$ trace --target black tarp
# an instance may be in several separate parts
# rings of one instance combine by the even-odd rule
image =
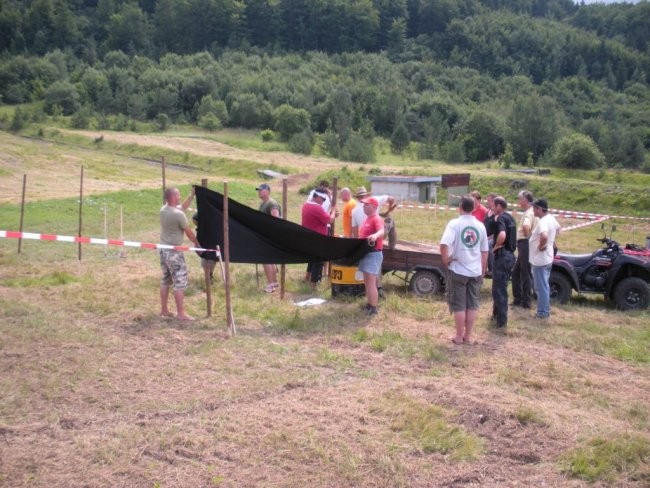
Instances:
[[[265,214],[228,198],[230,261],[236,263],[263,263],[284,264],[331,261],[357,262],[370,249],[365,239],[338,238],[319,234],[295,223]],[[223,209],[224,195],[200,186],[195,186],[198,214],[197,238],[201,246],[208,249],[215,249],[217,245],[223,250]]]

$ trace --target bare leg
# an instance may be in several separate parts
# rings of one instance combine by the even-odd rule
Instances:
[[[161,309],[160,313],[161,317],[169,317],[174,315],[169,311],[168,306],[169,290],[169,286],[161,285],[160,289]]]
[[[264,264],[263,266],[267,280],[268,285],[269,284],[273,284],[277,283],[277,269],[275,264]]]
[[[466,321],[467,311],[459,311],[454,313],[454,319],[456,332],[455,336],[452,340],[455,344],[460,344],[463,342],[464,332],[465,334]]]
[[[364,272],[363,274],[366,294],[367,303],[373,307],[377,307],[378,301],[377,276],[373,274]]]
[[[478,310],[466,310],[465,327],[465,332],[462,338],[464,342],[471,342],[471,334],[476,318],[478,314]]]
[[[174,290],[173,293],[176,305],[177,311],[177,316],[178,320],[189,321],[195,320],[185,313],[184,306],[184,290]]]

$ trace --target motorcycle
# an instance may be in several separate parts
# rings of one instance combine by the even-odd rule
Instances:
[[[582,293],[601,293],[606,300],[613,300],[619,310],[636,310],[648,308],[650,301],[650,250],[633,244],[622,246],[611,238],[616,228],[613,224],[608,238],[603,223],[600,228],[605,230],[604,237],[597,239],[604,247],[592,253],[579,255],[559,253],[555,256],[549,280],[551,300],[560,303],[565,303],[569,300],[572,290]]]

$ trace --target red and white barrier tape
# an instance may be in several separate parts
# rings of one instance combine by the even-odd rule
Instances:
[[[567,231],[592,225],[609,219],[611,217],[607,216],[603,216],[603,217],[578,224],[573,225],[561,228],[562,232]]]
[[[53,241],[92,244],[120,246],[123,247],[134,247],[148,249],[167,249],[181,251],[195,251],[199,252],[210,251],[215,252],[220,255],[219,249],[209,249],[184,246],[178,246],[130,241],[79,236],[69,236],[50,234],[33,233],[13,231],[0,230],[0,238],[30,239],[34,240]]]
[[[568,218],[598,220],[606,218],[623,219],[646,221],[650,221],[650,217],[641,217],[629,216],[611,215],[572,211],[557,209],[549,209],[549,212],[556,215]],[[399,204],[397,208],[416,209],[438,210],[447,211],[457,211],[458,207],[452,207],[445,205],[423,205]],[[524,212],[516,210],[511,213],[522,214]]]

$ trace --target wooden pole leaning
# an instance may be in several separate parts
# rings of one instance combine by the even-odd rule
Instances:
[[[338,177],[333,177],[332,195],[331,204],[331,208],[335,207],[337,202],[338,184]],[[327,275],[329,279],[331,275],[331,261],[328,260],[326,270],[327,268]],[[336,221],[334,220],[331,224],[331,235],[336,237],[335,226]]]
[[[213,268],[211,262],[206,266],[201,266],[203,267],[205,283],[207,311],[207,317],[212,317],[212,292],[211,288],[212,276],[212,272]],[[204,177],[201,181],[202,188],[208,188],[208,179]],[[201,265],[208,261],[201,259]]]
[[[285,176],[282,181],[282,219],[287,220],[288,213],[287,209],[288,201],[288,192],[287,179]],[[285,296],[285,288],[286,268],[286,264],[281,264],[280,279],[280,295],[281,301]]]
[[[223,244],[225,267],[225,283],[226,318],[229,331],[231,336],[236,335],[236,328],[232,311],[230,287],[230,271],[229,267],[230,261],[229,232],[229,226],[228,222],[229,218],[228,209],[228,185],[227,181],[224,181],[223,206],[223,230],[224,240]]]
[[[23,230],[24,214],[25,201],[26,187],[26,182],[27,176],[25,173],[23,176],[22,194],[21,199],[21,206],[20,217],[19,230],[22,235]],[[22,238],[18,238],[18,254],[20,254],[21,250]]]
[[[162,181],[162,199],[163,205],[166,201],[165,197],[166,183],[166,166],[165,157],[163,156],[161,160]]]
[[[82,214],[83,194],[83,190],[84,168],[82,164],[81,168],[80,179],[80,185],[79,208],[79,218],[78,237],[82,237]],[[78,244],[78,260],[81,261],[82,257],[82,252],[81,241]]]

